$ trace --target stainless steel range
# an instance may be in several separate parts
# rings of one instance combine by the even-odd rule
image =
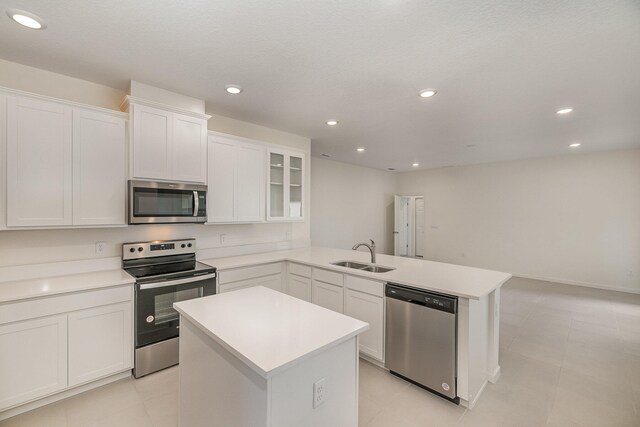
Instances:
[[[215,294],[216,282],[216,269],[195,260],[196,244],[195,239],[130,243],[123,245],[123,269],[135,277],[135,351],[134,376],[137,378],[177,364],[178,360],[179,315],[173,308],[172,303]]]

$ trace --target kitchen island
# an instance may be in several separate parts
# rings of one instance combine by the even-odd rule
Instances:
[[[217,292],[224,293],[258,285],[267,286],[365,321],[372,327],[360,336],[360,356],[385,368],[385,321],[386,315],[384,289],[386,282],[458,297],[457,329],[456,333],[457,349],[457,380],[456,393],[461,405],[471,408],[476,404],[488,382],[496,383],[500,375],[499,352],[499,336],[500,288],[512,275],[507,273],[425,260],[378,254],[376,265],[394,268],[389,272],[379,273],[335,265],[339,261],[355,261],[359,263],[370,263],[369,252],[317,247],[295,249],[219,258],[202,253],[200,259],[204,263],[217,267],[219,274]]]
[[[277,426],[319,426],[323,425],[358,426],[358,335],[367,330],[368,324],[270,289],[259,286],[228,293],[184,301],[173,305],[180,314],[180,386],[179,425],[191,427],[210,426],[258,427]]]

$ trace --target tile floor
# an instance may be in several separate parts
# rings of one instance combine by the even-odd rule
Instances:
[[[640,295],[636,296],[524,279],[511,279],[502,290],[500,358],[502,376],[497,384],[489,384],[475,409],[470,411],[447,402],[401,380],[366,362],[361,362],[360,427],[471,426],[563,426],[640,426]],[[138,380],[126,379],[10,419],[0,423],[2,427],[24,426],[68,427],[83,426],[152,427],[177,426],[177,369],[173,368]]]

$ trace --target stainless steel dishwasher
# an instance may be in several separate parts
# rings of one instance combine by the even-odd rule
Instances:
[[[386,285],[386,342],[385,347],[386,367],[394,374],[458,404],[460,399],[456,396],[457,364],[457,297],[443,295],[390,283]]]

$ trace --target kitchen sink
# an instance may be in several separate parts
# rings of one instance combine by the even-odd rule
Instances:
[[[336,262],[330,263],[333,265],[350,268],[357,269],[362,269],[369,266],[368,265],[368,264],[361,263],[353,261],[338,261],[340,262]]]
[[[383,273],[391,271],[395,269],[395,268],[380,266],[373,265],[369,265],[366,267],[361,269],[361,270],[370,272],[379,273]]]
[[[354,261],[338,261],[330,263],[333,265],[355,269],[365,271],[376,273],[384,273],[390,271],[395,270],[395,268],[380,266],[371,264],[367,264]]]

